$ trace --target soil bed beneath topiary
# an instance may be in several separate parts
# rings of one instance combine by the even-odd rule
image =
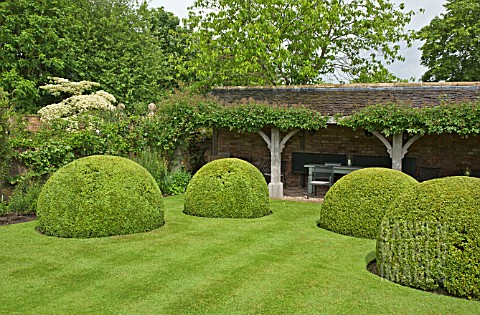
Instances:
[[[10,224],[21,223],[31,221],[36,219],[36,215],[32,214],[24,215],[13,212],[11,213],[7,213],[0,216],[0,226],[8,225]]]

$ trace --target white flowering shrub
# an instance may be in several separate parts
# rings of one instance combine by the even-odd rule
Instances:
[[[99,83],[88,81],[72,82],[67,79],[56,77],[51,78],[51,80],[54,83],[39,87],[49,92],[54,96],[58,96],[62,93],[73,95],[81,95],[85,91],[92,89],[94,87],[99,87],[100,85]]]
[[[60,93],[68,93],[74,95],[58,103],[49,105],[48,105],[39,110],[38,113],[41,117],[42,121],[50,122],[61,118],[74,121],[77,116],[81,114],[93,111],[99,111],[114,110],[116,106],[112,105],[117,101],[114,96],[102,90],[96,92],[88,95],[80,95],[86,90],[98,85],[98,83],[86,81],[76,82],[71,82],[66,79],[58,78],[54,78],[55,84],[51,84],[41,87],[55,95],[60,95]]]

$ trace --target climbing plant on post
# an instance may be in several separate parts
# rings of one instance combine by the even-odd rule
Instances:
[[[456,133],[462,136],[480,133],[480,101],[469,103],[444,103],[436,106],[417,108],[408,105],[392,104],[394,103],[375,105],[366,107],[348,117],[343,117],[338,120],[339,125],[350,127],[354,129],[361,128],[371,132],[382,141],[386,147],[389,154],[392,159],[392,168],[398,170],[402,171],[402,160],[408,151],[409,147],[424,134]],[[404,133],[410,135],[410,138],[404,145],[403,140]],[[386,138],[392,136],[392,143]]]
[[[343,126],[347,126],[354,129],[363,128],[373,133],[386,147],[389,154],[392,159],[392,169],[402,171],[402,160],[408,151],[409,147],[425,133],[424,128],[419,110],[408,105],[402,105],[390,103],[369,106],[355,113],[350,116],[339,119],[338,123]],[[404,145],[403,141],[403,136],[405,133],[413,135]],[[386,138],[392,136],[392,143]]]
[[[232,131],[243,132],[256,132],[264,139],[270,151],[271,159],[271,181],[269,185],[270,198],[279,198],[283,197],[283,184],[281,181],[281,154],[288,140],[300,130],[316,130],[326,127],[327,117],[323,116],[318,112],[301,107],[295,107],[287,108],[255,103],[248,103],[239,105],[225,106],[221,107],[210,115],[209,122],[212,127],[223,128],[227,128]],[[270,136],[261,129],[270,127]],[[281,132],[288,132],[282,139]]]

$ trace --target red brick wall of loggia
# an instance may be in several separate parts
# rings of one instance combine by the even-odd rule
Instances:
[[[425,167],[436,167],[441,169],[440,176],[448,176],[463,175],[468,167],[471,170],[480,171],[480,136],[470,136],[463,138],[456,134],[442,134],[440,135],[426,135],[422,137],[413,144],[408,151],[407,156],[416,158],[417,164],[417,176],[420,168]]]
[[[214,89],[211,93],[230,104],[246,98],[251,98],[257,101],[266,101],[272,104],[290,106],[299,104],[327,115],[341,113],[346,115],[370,104],[397,102],[412,106],[436,105],[444,101],[472,101],[480,99],[480,84],[476,82],[463,82],[459,83],[420,83],[329,85],[290,87],[230,87]],[[406,156],[416,159],[417,178],[421,167],[435,167],[441,169],[440,176],[446,176],[463,174],[466,168],[480,171],[480,136],[471,136],[464,138],[454,134],[423,136],[410,147]],[[381,156],[388,156],[385,146],[375,137],[365,137],[362,130],[355,131],[330,124],[327,129],[322,129],[312,135],[307,132],[297,134],[289,140],[282,154],[282,160],[287,161],[287,184],[294,185],[299,183],[299,176],[291,173],[291,160],[292,152],[309,152]],[[218,152],[229,152],[231,156],[244,158],[258,165],[262,159],[270,155],[267,145],[258,134],[230,132],[222,129],[218,134]]]
[[[282,161],[285,161],[286,169],[287,186],[295,186],[300,184],[300,175],[292,173],[292,152],[307,152],[337,154],[357,154],[379,156],[388,156],[386,149],[382,142],[374,137],[365,138],[363,131],[354,131],[349,128],[343,128],[335,125],[331,125],[327,128],[318,130],[314,135],[307,132],[300,132],[295,135],[287,142],[282,154]],[[256,165],[260,165],[263,158],[270,157],[270,152],[265,142],[258,133],[237,133],[225,129],[218,130],[218,152],[229,152],[232,157],[236,157],[244,159]],[[269,135],[269,131],[265,130],[266,134]]]
[[[305,152],[381,156],[388,157],[387,149],[379,139],[374,136],[366,138],[363,131],[331,125],[325,129],[321,129],[314,134],[303,132],[298,133],[288,141],[282,153],[282,161],[285,161],[287,183],[290,187],[300,185],[301,181],[300,175],[292,173],[291,162],[293,152]],[[473,170],[480,170],[480,136],[471,136],[464,138],[454,134],[442,134],[444,135],[432,136],[426,135],[417,140],[409,149],[406,157],[416,158],[417,178],[421,167],[434,167],[441,168],[441,176],[462,175],[467,167]],[[218,152],[229,152],[232,157],[237,157],[247,160],[257,166],[261,164],[262,159],[271,156],[267,145],[258,133],[236,133],[222,128],[218,133]]]

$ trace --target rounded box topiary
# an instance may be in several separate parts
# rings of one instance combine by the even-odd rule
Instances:
[[[377,237],[380,224],[385,213],[394,199],[403,192],[411,190],[418,184],[416,180],[408,175],[399,171],[385,168],[364,168],[346,175],[337,181],[328,191],[321,205],[320,217],[317,223],[319,227],[341,234],[357,237],[373,239]]]
[[[188,185],[185,194],[185,198],[184,213],[195,216],[221,218],[255,218],[264,216],[270,214],[269,195],[268,187],[264,178],[260,171],[253,165],[245,161],[234,158],[226,158],[213,161],[205,165],[193,176]]]
[[[387,212],[381,224],[381,229],[377,242],[377,267],[382,277],[400,284],[424,290],[433,290],[442,289],[453,295],[480,300],[480,179],[469,177],[458,176],[429,180],[418,185],[413,191],[398,198]]]
[[[85,238],[121,235],[150,231],[164,225],[164,206],[161,192],[153,177],[142,167],[129,159],[113,156],[103,156],[97,155],[83,158],[74,161],[61,168],[51,176],[42,189],[38,199],[37,209],[38,227],[39,231],[47,235],[62,237]]]

